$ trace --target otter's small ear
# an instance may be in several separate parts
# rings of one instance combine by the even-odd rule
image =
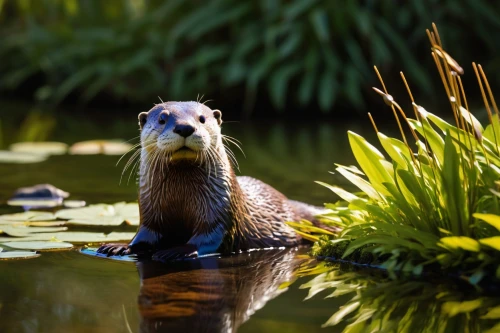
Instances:
[[[220,110],[214,110],[213,113],[214,118],[215,118],[220,126],[222,123],[222,114]]]
[[[141,130],[147,122],[147,118],[148,114],[147,112],[141,112],[138,116],[139,124]]]

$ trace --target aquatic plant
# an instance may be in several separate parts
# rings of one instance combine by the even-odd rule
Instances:
[[[39,256],[35,251],[18,251],[16,250],[35,250],[39,251],[56,250],[66,250],[72,248],[74,244],[84,245],[108,242],[130,241],[135,234],[128,226],[133,226],[134,230],[139,223],[139,208],[137,203],[118,202],[112,205],[104,204],[96,204],[85,207],[61,209],[54,213],[45,211],[30,211],[19,213],[0,215],[0,244],[5,250],[0,249],[0,260],[7,259],[35,258]],[[117,226],[122,226],[121,230],[104,233],[97,228],[112,227],[116,230]]]
[[[444,2],[436,0],[413,0],[403,3],[393,1],[381,2],[369,0],[341,2],[300,0],[286,1],[248,1],[226,0],[207,1],[157,0],[111,1],[35,1],[0,1],[1,44],[0,87],[4,89],[26,89],[29,78],[35,77],[35,99],[59,103],[70,94],[76,94],[83,101],[88,101],[103,93],[115,100],[140,101],[150,103],[159,96],[168,96],[172,100],[191,99],[199,93],[210,95],[228,91],[238,100],[245,96],[245,110],[249,113],[258,96],[267,96],[276,109],[283,110],[292,103],[302,107],[318,105],[324,111],[331,111],[337,101],[348,102],[359,109],[363,109],[363,81],[376,81],[369,64],[376,63],[387,68],[402,62],[408,66],[410,78],[428,92],[432,91],[431,79],[421,67],[419,56],[407,48],[417,49],[424,42],[418,33],[430,18],[441,22],[450,40],[462,41],[460,52],[482,49],[481,54],[498,54],[498,42],[490,32],[498,28],[499,5],[486,0]],[[456,29],[465,25],[469,29]],[[467,38],[473,34],[480,38]]]
[[[294,226],[317,241],[312,250],[312,255],[331,257],[386,268],[392,275],[396,272],[419,274],[426,268],[462,276],[473,284],[477,284],[486,276],[500,279],[500,209],[499,205],[500,153],[500,128],[499,111],[486,76],[481,66],[473,64],[490,122],[484,129],[470,111],[461,77],[463,70],[443,48],[437,29],[433,24],[434,31],[427,31],[432,47],[432,55],[440,75],[453,112],[454,124],[449,123],[427,111],[413,100],[413,96],[405,77],[401,75],[410,97],[415,117],[411,118],[389,94],[378,71],[383,90],[374,88],[391,108],[401,131],[402,140],[387,136],[378,131],[376,124],[370,116],[382,147],[388,158],[362,137],[352,132],[348,133],[351,149],[360,167],[337,165],[336,171],[358,188],[362,193],[352,193],[337,186],[321,183],[343,199],[325,206],[331,210],[321,217],[324,223],[344,229],[336,238],[319,237],[309,224],[305,223]],[[409,138],[403,129],[405,123],[409,126]]]

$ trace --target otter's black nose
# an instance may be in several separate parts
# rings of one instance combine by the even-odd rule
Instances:
[[[196,129],[192,126],[190,125],[178,124],[180,125],[176,125],[173,131],[174,133],[178,134],[183,137],[186,138],[192,134],[195,130]]]

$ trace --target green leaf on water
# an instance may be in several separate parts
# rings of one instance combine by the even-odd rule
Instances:
[[[41,207],[46,208],[51,208],[59,206],[61,203],[61,199],[57,198],[53,198],[55,199],[16,199],[8,200],[7,203],[10,206],[27,206],[41,208]]]
[[[132,147],[132,145],[121,140],[92,140],[86,141],[78,142],[72,145],[69,150],[70,154],[81,155],[92,155],[96,154],[113,155],[121,155],[127,153]]]
[[[125,241],[130,241],[135,236],[135,232],[112,232],[108,234],[93,232],[75,232],[70,231],[66,232],[44,233],[38,233],[32,234],[21,239],[24,241],[60,241],[83,244],[94,243],[101,243]],[[0,243],[9,243],[15,241],[19,241],[19,238],[11,237],[0,237]]]
[[[2,225],[0,228],[0,234],[6,234],[15,237],[24,237],[39,233],[51,233],[63,231],[67,230],[67,227],[33,227],[22,225]]]
[[[85,206],[86,204],[86,202],[81,200],[64,200],[63,202],[63,206],[66,208],[80,208]]]
[[[11,214],[0,215],[0,222],[5,221],[19,222],[36,221],[48,221],[55,220],[56,216],[53,214],[48,212],[38,211],[29,211],[27,212]]]
[[[46,155],[61,155],[66,153],[68,148],[67,144],[60,142],[19,142],[13,144],[9,147],[11,151],[21,153],[28,153]]]
[[[67,222],[65,221],[30,221],[22,222],[4,221],[0,220],[0,228],[1,230],[1,226],[5,225],[16,226],[16,227],[21,226],[44,227],[48,227],[63,226],[67,224]]]
[[[26,164],[33,163],[37,163],[45,161],[47,159],[47,155],[28,153],[15,152],[3,150],[0,150],[0,163]]]
[[[5,252],[0,252],[0,260],[15,259],[24,259],[35,258],[40,256],[41,255],[36,252],[30,251],[3,251]]]
[[[68,220],[68,224],[83,225],[117,226],[126,221],[131,225],[139,225],[139,209],[137,203],[127,203],[121,202],[113,205],[101,204],[91,205],[86,207],[80,208],[64,209],[56,212],[56,217],[62,219]]]
[[[65,249],[69,249],[74,246],[70,243],[65,242],[49,241],[14,241],[12,242],[2,244],[11,248],[27,250],[44,250]]]

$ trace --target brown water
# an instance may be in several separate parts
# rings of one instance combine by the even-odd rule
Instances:
[[[415,331],[434,331],[426,320],[436,317],[446,330],[457,333],[467,326],[473,332],[495,325],[495,321],[479,319],[497,300],[486,303],[466,316],[442,316],[442,303],[436,303],[436,292],[445,290],[459,301],[474,298],[470,292],[462,292],[463,287],[448,283],[427,283],[417,291],[380,277],[354,273],[359,282],[351,283],[352,274],[342,285],[350,292],[325,299],[337,284],[329,282],[323,283],[316,296],[306,300],[309,290],[299,287],[318,275],[296,277],[298,271],[308,262],[303,255],[308,249],[263,251],[220,258],[208,258],[167,265],[150,262],[139,263],[104,259],[76,251],[44,252],[39,258],[16,261],[0,261],[0,332],[231,332],[324,332],[322,325],[358,292],[374,310],[370,316],[382,314],[395,303],[403,309],[375,325],[382,331],[399,331],[397,325],[414,319]],[[261,179],[294,199],[318,205],[337,200],[330,192],[312,181],[317,180],[344,185],[343,179],[327,172],[334,169],[334,163],[353,164],[346,133],[347,128],[374,137],[368,122],[364,119],[355,124],[340,124],[332,122],[301,123],[293,122],[225,123],[222,129],[242,142],[246,159],[235,149],[241,173]],[[0,213],[19,211],[4,204],[16,188],[41,183],[50,183],[71,193],[71,199],[81,199],[91,203],[127,201],[136,201],[135,181],[119,183],[123,162],[116,168],[117,156],[78,156],[64,155],[51,157],[43,163],[19,165],[0,163]],[[82,140],[122,138],[126,140],[138,136],[136,115],[132,113],[83,112],[61,113],[32,110],[24,106],[4,104],[0,109],[2,146],[31,138],[72,143]],[[419,299],[392,292],[392,288],[419,294]],[[376,293],[380,284],[390,294],[398,295],[396,299]],[[325,330],[339,332],[347,328],[348,321]],[[342,271],[335,265],[328,274]],[[429,290],[422,295],[419,290]]]

